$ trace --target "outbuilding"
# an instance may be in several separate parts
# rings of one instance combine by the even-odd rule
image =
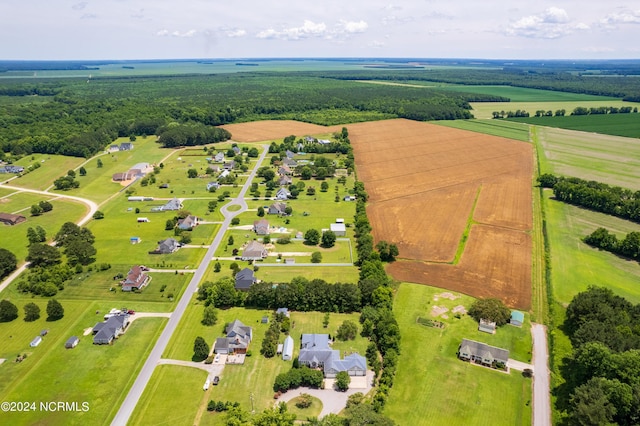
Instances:
[[[291,336],[287,336],[284,342],[282,354],[282,358],[285,362],[286,361],[292,360],[294,343],[293,339]]]
[[[31,347],[36,347],[42,342],[42,338],[41,336],[37,336],[31,341],[30,346]]]
[[[79,342],[79,338],[76,336],[72,336],[67,340],[65,344],[65,348],[70,349],[75,348]]]
[[[524,320],[524,313],[515,310],[511,312],[510,324],[518,327],[522,327]]]

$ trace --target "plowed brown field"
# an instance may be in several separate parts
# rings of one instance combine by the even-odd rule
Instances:
[[[365,184],[371,200],[367,208],[376,241],[385,240],[398,244],[401,260],[390,265],[388,271],[395,279],[432,285],[482,297],[497,297],[514,307],[529,308],[531,300],[531,245],[532,209],[531,188],[533,168],[532,145],[513,140],[406,120],[387,120],[377,122],[352,124],[347,126],[354,149],[358,176]],[[452,263],[469,222],[471,227],[462,256],[457,264]]]
[[[232,139],[239,142],[256,142],[282,138],[292,135],[299,137],[307,135],[313,135],[331,132],[340,131],[343,126],[334,126],[328,127],[312,124],[289,120],[271,120],[267,121],[261,121],[246,123],[232,124],[221,126],[227,130],[232,134]]]

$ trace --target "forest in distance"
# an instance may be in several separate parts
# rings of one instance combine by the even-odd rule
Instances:
[[[579,72],[574,71],[575,64],[559,62],[553,66],[530,63],[516,63],[506,66],[463,67],[402,69],[357,69],[341,71],[314,71],[244,72],[213,74],[96,77],[92,78],[8,78],[0,80],[0,156],[10,153],[14,156],[42,153],[89,157],[118,137],[151,135],[171,123],[209,126],[269,119],[291,119],[323,125],[329,125],[394,118],[404,118],[421,121],[465,119],[473,118],[469,102],[509,102],[507,97],[461,91],[448,91],[446,87],[412,87],[405,85],[361,85],[353,91],[354,81],[373,80],[403,83],[412,82],[431,82],[468,85],[501,85],[607,96],[630,100],[640,100],[640,86],[636,77],[631,77],[640,67],[638,62],[591,63]],[[582,76],[580,72],[616,74],[620,77]],[[0,62],[0,70],[6,69],[6,62]]]

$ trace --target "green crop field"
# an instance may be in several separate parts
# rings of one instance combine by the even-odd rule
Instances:
[[[58,322],[48,323],[42,319],[28,325],[30,329],[50,328],[49,333],[37,348],[29,348],[28,343],[36,334],[21,338],[24,349],[11,351],[9,355],[12,360],[16,353],[26,351],[31,354],[26,360],[18,364],[7,361],[0,370],[0,398],[4,401],[43,401],[88,402],[89,410],[85,412],[52,412],[38,411],[5,414],[4,421],[12,425],[33,424],[44,422],[51,425],[96,424],[109,424],[150,350],[153,343],[166,319],[162,318],[146,318],[134,322],[127,331],[111,346],[92,345],[92,336],[83,336],[83,329],[93,326],[103,318],[95,313],[96,309],[105,311],[109,305],[102,303],[73,302],[61,300],[65,309],[65,317]],[[72,335],[80,336],[80,344],[73,350],[64,349],[64,343]],[[12,338],[19,338],[13,323],[0,325],[14,334]],[[134,351],[137,356],[130,356]]]
[[[640,116],[636,113],[627,113],[625,114],[599,114],[572,116],[556,117],[540,117],[518,118],[508,119],[512,121],[526,123],[537,125],[596,133],[608,135],[613,135],[634,138],[640,138]]]
[[[450,91],[466,93],[472,93],[499,96],[509,98],[511,102],[571,102],[594,101],[612,101],[618,99],[610,97],[546,90],[500,85],[465,85],[443,84],[435,84],[431,82],[411,82],[411,84],[426,85],[430,87],[435,87]]]
[[[564,109],[567,115],[577,107],[593,108],[602,107],[611,107],[640,106],[640,103],[626,102],[621,100],[602,97],[598,100],[577,100],[553,101],[530,101],[526,99],[514,102],[474,102],[470,103],[472,107],[472,113],[476,119],[491,119],[493,111],[509,111],[524,110],[528,112],[533,116],[537,110],[551,111],[555,113],[556,110]],[[572,96],[581,96],[574,94]]]
[[[171,365],[159,365],[155,369],[151,378],[128,424],[134,425],[187,424],[194,424],[193,421],[204,398],[215,392],[214,388],[204,393],[202,389],[208,373],[202,370],[183,366]],[[167,392],[168,388],[172,391]]]
[[[511,350],[510,357],[525,362],[530,362],[531,341],[528,321],[522,329],[507,325],[500,328],[494,336],[477,331],[477,323],[466,315],[457,320],[449,311],[449,319],[438,319],[446,324],[444,329],[431,328],[416,323],[418,317],[433,318],[430,313],[433,305],[444,306],[450,309],[461,304],[468,308],[473,299],[465,295],[456,300],[442,299],[435,301],[434,296],[445,290],[421,285],[402,283],[395,298],[394,309],[402,333],[401,356],[394,386],[391,390],[384,412],[398,424],[461,425],[482,425],[499,423],[524,426],[531,424],[531,380],[514,371],[509,374],[473,365],[457,359],[456,352],[463,337]]]
[[[438,121],[431,123],[435,124],[465,130],[518,140],[526,142],[530,141],[529,134],[529,126],[525,124],[511,122],[504,120],[481,120],[474,119],[470,120]]]
[[[538,144],[540,168],[540,173],[551,173],[582,178],[588,180],[594,180],[635,190],[640,188],[640,176],[638,172],[640,165],[640,143],[635,139],[543,127],[537,127],[533,129],[534,137]]]

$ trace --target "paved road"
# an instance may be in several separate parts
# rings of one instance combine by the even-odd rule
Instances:
[[[268,152],[268,146],[265,144],[263,151],[245,184],[236,198],[220,209],[224,216],[224,220],[221,227],[207,251],[200,265],[195,272],[186,290],[178,303],[165,328],[156,343],[111,424],[115,426],[126,425],[149,381],[155,367],[162,358],[162,354],[186,310],[194,293],[197,291],[198,285],[204,276],[211,260],[220,244],[232,218],[246,210],[247,206],[244,197],[249,188],[251,183],[257,172],[258,166],[264,159]],[[240,205],[240,210],[229,212],[228,208],[233,205]]]
[[[533,426],[551,426],[551,421],[550,381],[550,376],[548,366],[548,352],[546,332],[546,328],[540,324],[532,324],[531,332],[533,339],[533,362],[534,366],[533,393]]]
[[[337,267],[335,266],[342,267],[353,266],[353,263],[294,263],[290,264],[280,263],[257,263],[256,265],[260,267],[260,268],[265,267],[298,267],[302,266],[307,267]]]

